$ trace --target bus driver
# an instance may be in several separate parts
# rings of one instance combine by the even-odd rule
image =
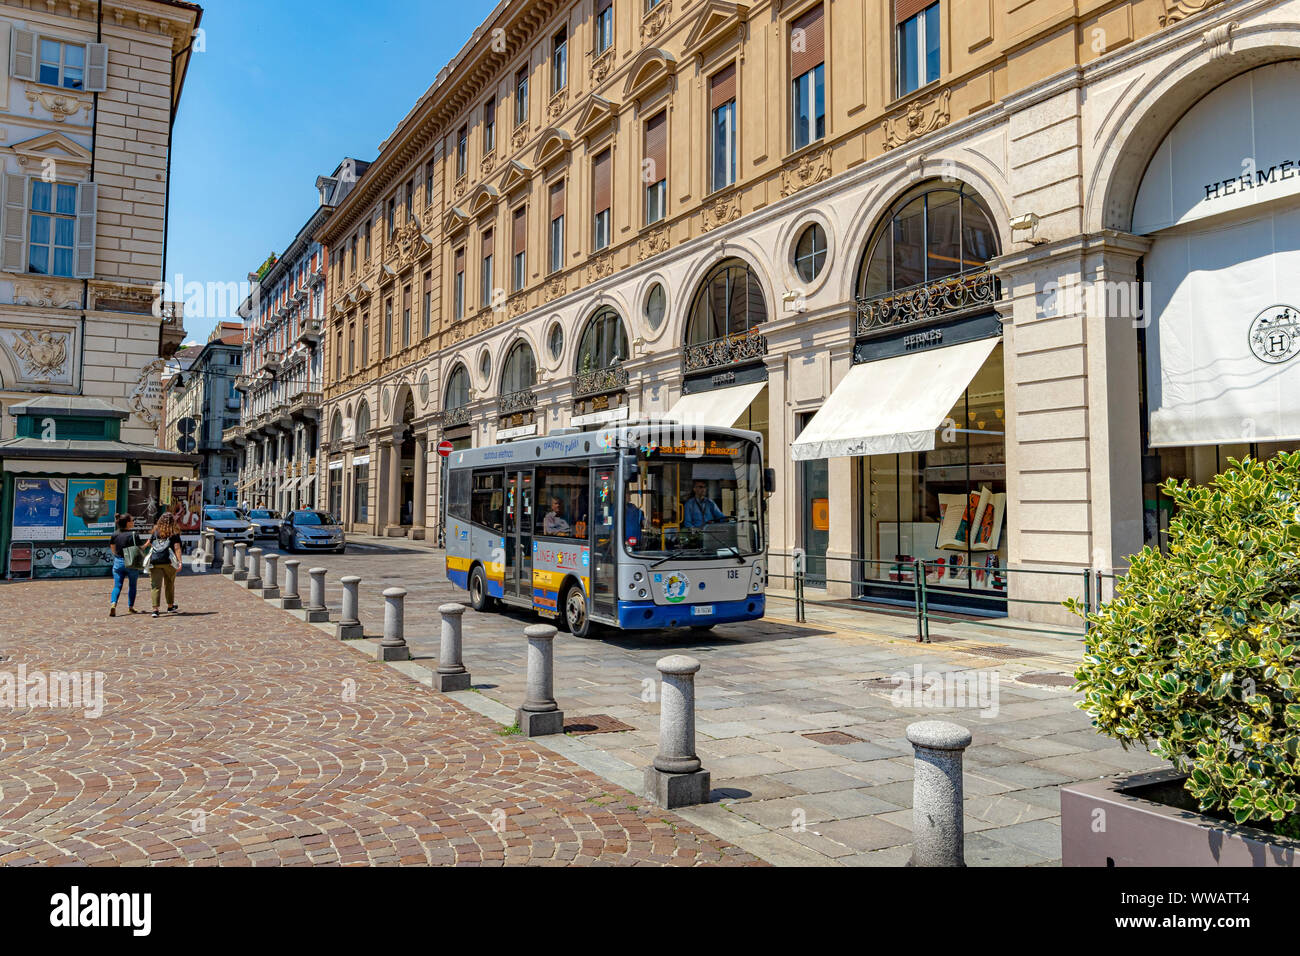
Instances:
[[[544,535],[561,536],[568,536],[571,531],[569,522],[562,514],[562,503],[559,497],[551,497],[550,502],[550,510],[545,516],[543,524],[543,531]]]

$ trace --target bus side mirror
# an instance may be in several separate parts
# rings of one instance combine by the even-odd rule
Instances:
[[[776,473],[774,468],[766,468],[763,474],[763,484],[764,492],[769,495],[774,494],[776,490]]]

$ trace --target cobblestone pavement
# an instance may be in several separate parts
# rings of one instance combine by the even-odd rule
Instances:
[[[912,751],[904,730],[914,720],[941,717],[970,727],[975,740],[965,757],[967,863],[974,865],[1056,865],[1060,860],[1059,784],[1163,766],[1144,751],[1123,751],[1116,742],[1095,733],[1066,681],[1081,651],[1079,640],[971,626],[934,626],[932,645],[915,644],[911,620],[856,611],[810,608],[808,625],[794,625],[790,605],[772,601],[767,620],[718,627],[705,638],[682,632],[611,632],[583,641],[561,633],[555,644],[555,693],[569,723],[598,713],[621,721],[632,729],[580,738],[604,753],[616,779],[632,780],[650,762],[657,745],[658,704],[642,697],[657,677],[654,661],[668,652],[698,656],[698,751],[713,778],[713,805],[678,812],[771,862],[858,865],[900,865],[910,856]],[[361,615],[368,637],[382,631],[382,589],[396,585],[407,588],[406,631],[419,665],[436,665],[439,604],[467,597],[447,582],[441,552],[405,540],[355,539],[346,556],[303,555],[303,567],[327,567],[327,601],[337,616],[341,574],[361,575]],[[481,695],[514,708],[524,699],[525,647],[522,629],[539,618],[522,612],[464,615],[465,660]],[[943,706],[921,697],[925,680],[955,675],[997,681],[993,706]],[[845,737],[807,737],[831,730]],[[923,684],[912,685],[919,666]]]
[[[90,719],[81,708],[0,708],[0,864],[458,864],[738,864],[759,862],[752,856],[530,741],[499,735],[499,726],[261,601],[223,577],[185,575],[177,582],[182,615],[108,617],[106,580],[0,584],[0,682],[6,673],[103,672],[103,714]]]

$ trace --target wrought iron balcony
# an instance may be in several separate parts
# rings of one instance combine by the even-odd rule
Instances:
[[[577,374],[574,387],[574,397],[582,397],[620,391],[627,387],[629,380],[628,372],[619,362],[604,368],[581,371]]]
[[[970,312],[991,308],[999,296],[998,282],[987,267],[981,267],[877,296],[857,298],[856,336],[868,336],[914,324],[957,317]]]
[[[443,429],[455,427],[467,424],[471,417],[469,405],[463,405],[458,407],[450,409],[445,409],[442,413],[442,425]]]
[[[686,374],[741,365],[759,361],[768,354],[767,338],[754,328],[744,332],[685,346],[683,354],[683,369]]]
[[[537,404],[537,397],[533,389],[525,389],[501,395],[499,406],[499,413],[504,416],[528,411],[534,409]]]

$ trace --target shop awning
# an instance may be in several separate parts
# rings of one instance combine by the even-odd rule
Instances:
[[[3,463],[3,471],[14,474],[79,476],[80,475],[121,475],[126,473],[126,462],[107,460],[80,460],[70,459],[46,460],[27,458],[6,458]]]
[[[281,487],[281,491],[287,493],[292,491],[297,485],[300,479],[296,477],[287,480]]]
[[[839,457],[850,457],[932,450],[935,445],[935,433],[1001,339],[992,338],[905,354],[854,366],[790,447],[795,461]]]
[[[666,417],[672,420],[697,426],[732,427],[766,385],[765,381],[751,383],[685,395],[668,411]]]

